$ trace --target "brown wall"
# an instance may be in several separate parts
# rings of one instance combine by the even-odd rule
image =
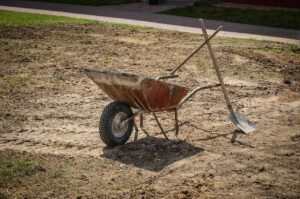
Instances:
[[[300,9],[300,0],[223,0],[223,2],[241,3],[247,4],[260,5],[272,6],[279,7],[296,8]]]

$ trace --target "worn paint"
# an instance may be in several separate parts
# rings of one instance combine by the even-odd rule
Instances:
[[[187,89],[184,87],[145,77],[131,74],[117,72],[98,69],[86,69],[85,71],[88,77],[90,77],[110,98],[116,101],[122,101],[128,103],[131,107],[143,110],[147,112],[155,112],[160,111],[171,110],[175,108],[180,101],[187,93]]]

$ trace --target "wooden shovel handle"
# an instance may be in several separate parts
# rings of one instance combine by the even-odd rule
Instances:
[[[214,68],[217,74],[224,96],[224,97],[226,101],[227,106],[232,112],[232,108],[228,95],[224,84],[223,79],[220,72],[218,64],[213,51],[211,45],[209,41],[207,41],[208,39],[208,37],[204,21],[203,19],[199,19],[203,33],[204,37],[207,42],[206,42],[210,56],[212,60]]]

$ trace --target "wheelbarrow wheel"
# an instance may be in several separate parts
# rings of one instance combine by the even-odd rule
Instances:
[[[107,105],[103,111],[101,117],[100,116],[99,129],[100,137],[105,144],[109,146],[123,145],[129,138],[131,134],[133,129],[134,122],[133,120],[129,120],[124,126],[120,126],[121,121],[128,117],[132,115],[133,113],[129,105],[125,103],[117,101],[114,101]]]

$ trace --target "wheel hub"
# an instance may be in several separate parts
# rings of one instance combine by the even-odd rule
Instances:
[[[124,124],[125,125],[120,125],[121,123],[127,116],[125,113],[121,112],[117,113],[114,117],[114,118],[112,122],[112,131],[114,135],[114,136],[118,137],[122,137],[126,132],[128,127],[128,123]]]

